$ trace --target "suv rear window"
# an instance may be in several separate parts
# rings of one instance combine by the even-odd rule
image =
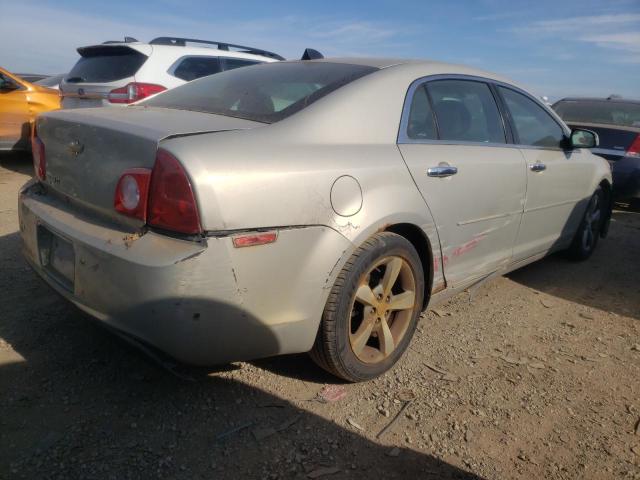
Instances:
[[[238,68],[200,79],[173,89],[142,102],[143,105],[167,108],[196,111],[242,118],[265,123],[273,123],[283,119],[304,108],[325,95],[353,81],[377,70],[377,68],[366,66],[324,62],[297,62],[293,63],[275,62],[242,68]]]
[[[98,47],[90,47],[79,50],[82,56],[74,66],[66,77],[66,81],[71,83],[90,82],[110,82],[132,77],[139,69],[148,57],[141,53],[128,47],[105,47],[102,46]]]
[[[611,101],[568,100],[564,100],[557,103],[552,107],[565,122],[607,124],[623,126],[640,127],[640,104]]]

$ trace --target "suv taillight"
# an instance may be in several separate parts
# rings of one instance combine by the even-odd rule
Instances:
[[[155,84],[133,82],[126,85],[126,86],[112,90],[108,93],[108,99],[110,103],[123,104],[127,104],[132,103],[147,97],[161,92],[167,89],[166,87]]]
[[[627,156],[638,157],[640,157],[640,134],[638,134],[626,153]]]
[[[151,176],[149,191],[149,199],[147,221],[149,225],[163,229],[190,235],[201,233],[201,228],[199,216],[194,194],[190,181],[180,162],[173,155],[162,149],[158,149],[155,164]]]
[[[46,178],[46,165],[45,146],[41,139],[37,135],[37,131],[34,125],[33,135],[31,139],[32,153],[34,167],[34,171],[36,176],[39,181],[44,181]]]

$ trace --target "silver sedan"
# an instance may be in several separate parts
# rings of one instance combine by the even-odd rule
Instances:
[[[334,59],[275,63],[234,70],[195,81],[127,108],[48,112],[38,119],[33,144],[36,178],[21,190],[19,211],[24,254],[35,270],[58,292],[92,316],[130,338],[191,364],[209,364],[309,351],[318,364],[346,380],[370,380],[393,366],[407,349],[422,310],[497,274],[503,274],[561,249],[577,260],[589,257],[607,230],[610,214],[611,173],[606,161],[588,151],[598,143],[594,132],[569,129],[547,106],[505,78],[471,68],[434,62],[381,59]]]

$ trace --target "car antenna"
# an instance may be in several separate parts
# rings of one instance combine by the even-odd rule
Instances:
[[[324,55],[318,51],[314,49],[310,48],[306,48],[301,58],[301,60],[308,60],[323,59]]]

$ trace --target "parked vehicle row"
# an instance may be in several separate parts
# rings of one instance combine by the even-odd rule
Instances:
[[[627,100],[613,96],[606,98],[566,98],[554,103],[553,108],[571,128],[585,128],[595,132],[599,138],[599,146],[591,151],[601,156],[610,162],[613,174],[614,192],[616,200],[630,203],[633,208],[640,208],[640,101]]]
[[[598,138],[591,130],[569,129],[551,109],[517,85],[488,72],[442,63],[396,59],[344,59],[268,62],[195,80],[123,108],[59,110],[39,116],[32,146],[37,177],[20,191],[20,225],[26,259],[48,284],[84,311],[128,337],[190,363],[209,364],[306,351],[325,369],[349,381],[369,380],[391,368],[408,349],[420,311],[494,275],[504,273],[563,249],[576,259],[587,259],[609,227],[612,175],[606,160],[590,153]],[[116,47],[132,57],[129,67],[141,61],[131,43]],[[92,62],[91,54],[70,76],[81,78]],[[118,86],[144,80],[128,70]]]

